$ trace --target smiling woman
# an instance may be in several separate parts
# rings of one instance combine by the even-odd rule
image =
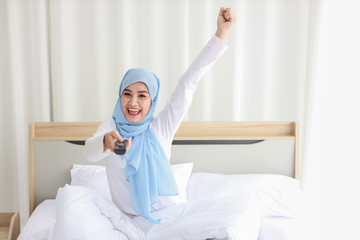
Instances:
[[[199,81],[221,55],[227,47],[223,41],[231,28],[236,22],[236,18],[231,8],[221,8],[217,16],[217,28],[216,32],[192,64],[179,80],[177,86],[165,107],[155,118],[154,111],[157,105],[160,86],[160,80],[155,74],[144,68],[137,68],[128,70],[121,81],[118,99],[113,114],[112,119],[101,124],[94,136],[88,139],[85,146],[85,154],[89,160],[96,161],[106,157],[107,172],[113,201],[124,212],[131,215],[139,215],[155,223],[160,223],[161,219],[153,218],[151,212],[179,202],[179,190],[169,164],[171,145],[174,136],[191,104],[194,92]],[[124,139],[128,141],[126,154],[121,156],[114,154],[114,147],[116,142],[123,142]]]
[[[151,98],[147,88],[146,84],[141,82],[137,82],[130,85],[125,89],[121,95],[121,104],[122,110],[127,120],[132,123],[138,123],[142,121],[148,113],[150,109],[151,105]]]

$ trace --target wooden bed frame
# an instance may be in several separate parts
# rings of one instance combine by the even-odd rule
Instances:
[[[293,140],[293,145],[291,164],[292,170],[291,177],[298,179],[298,124],[295,122],[183,122],[176,134],[174,140],[177,141],[220,141],[229,141],[231,145],[234,141],[251,140]],[[96,132],[97,128],[101,123],[99,122],[35,122],[30,124],[29,129],[29,185],[30,215],[35,210],[35,169],[34,148],[35,142],[48,141],[84,141],[90,137]],[[268,173],[278,173],[272,170]],[[260,169],[262,164],[257,163]]]

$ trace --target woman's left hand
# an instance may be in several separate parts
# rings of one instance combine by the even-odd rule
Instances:
[[[228,32],[233,26],[236,23],[237,19],[233,12],[231,8],[226,8],[222,7],[220,10],[217,21],[217,25],[218,27],[216,32],[216,36],[220,38],[222,40],[224,40]]]

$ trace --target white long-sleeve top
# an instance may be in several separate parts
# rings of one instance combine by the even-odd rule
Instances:
[[[180,78],[176,87],[169,99],[165,107],[150,124],[150,128],[157,137],[168,159],[170,160],[172,140],[175,134],[191,104],[195,90],[199,81],[212,65],[222,54],[228,47],[215,34],[210,40],[187,70]],[[126,179],[125,169],[126,161],[123,156],[117,155],[109,150],[104,152],[103,139],[105,134],[117,129],[114,119],[110,119],[102,123],[98,128],[96,132],[93,136],[86,140],[84,150],[85,157],[90,161],[97,161],[106,158],[106,168],[109,186],[113,202],[124,212],[131,215],[137,215],[133,209],[131,204],[130,195],[129,184]],[[151,210],[157,210],[170,204],[177,202],[176,197],[163,196],[159,196],[159,202],[153,205]]]

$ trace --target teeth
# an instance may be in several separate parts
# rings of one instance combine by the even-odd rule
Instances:
[[[131,109],[129,108],[128,110],[130,114],[137,114],[141,111],[136,109]]]

